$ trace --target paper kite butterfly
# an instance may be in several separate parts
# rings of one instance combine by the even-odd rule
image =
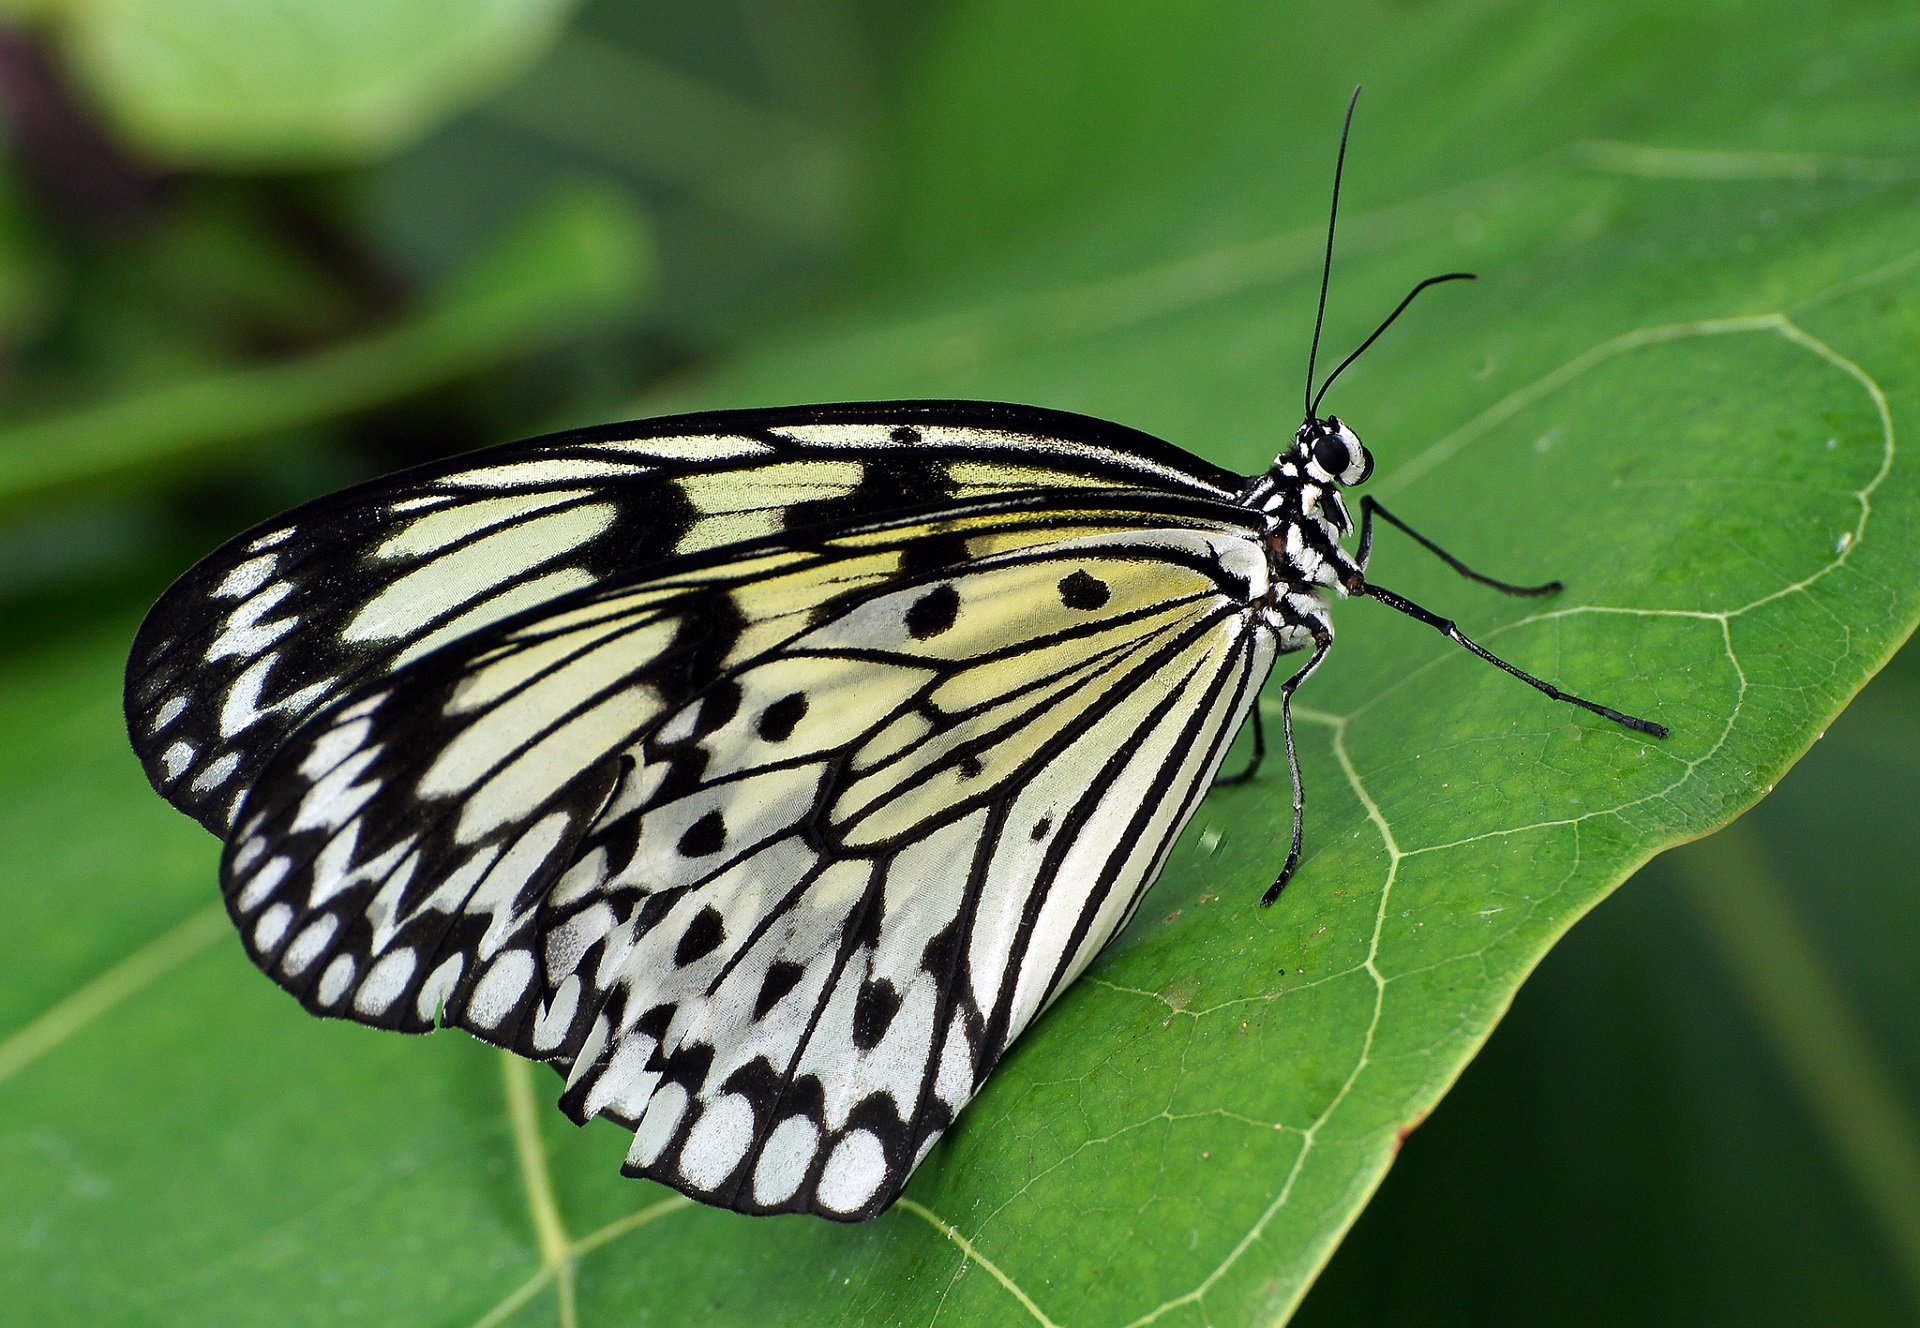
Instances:
[[[1383,600],[1554,697],[1655,736],[1665,728],[1571,696],[1496,659],[1443,619],[1366,580],[1376,503],[1363,498],[1357,555],[1340,544],[1355,528],[1339,490],[1367,479],[1373,459],[1339,418],[1319,416],[1311,363],[1305,423],[1266,473],[1249,480],[1122,425],[1021,405],[916,400],[699,414],[580,430],[458,457],[319,499],[237,537],[189,571],[150,612],[132,649],[125,701],[132,739],[157,790],[226,841],[221,887],[252,959],[314,1013],[415,1033],[450,1024],[565,1074],[562,1108],[577,1122],[604,1115],[635,1132],[625,1170],[736,1211],[865,1220],[883,1211],[1019,1035],[1127,923],[1251,714],[1255,765],[1265,750],[1255,702],[1278,654],[1311,652],[1279,689],[1295,806],[1292,845],[1268,904],[1299,862],[1302,801],[1288,703],[1333,642],[1326,591]]]

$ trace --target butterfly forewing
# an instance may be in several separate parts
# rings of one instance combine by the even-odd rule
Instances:
[[[504,619],[594,586],[623,582],[678,557],[805,529],[842,530],[971,500],[1076,487],[1135,489],[1217,506],[1230,502],[1240,481],[1156,440],[1110,424],[1055,412],[973,403],[879,403],[678,417],[581,431],[502,447],[377,481],[309,504],[237,538],[196,566],[169,591],[144,623],[128,662],[127,707],[130,735],[157,790],[222,837],[260,770],[301,723],[356,687]]]

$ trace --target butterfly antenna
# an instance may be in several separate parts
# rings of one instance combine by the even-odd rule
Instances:
[[[1431,286],[1453,281],[1478,279],[1474,273],[1455,272],[1427,278],[1416,285],[1394,310],[1357,349],[1348,356],[1330,373],[1317,394],[1312,397],[1308,407],[1308,418],[1317,417],[1318,406],[1335,379],[1382,335],[1409,306],[1420,293]]]
[[[1338,151],[1318,308],[1310,353],[1305,392],[1307,418],[1312,419],[1318,398],[1314,394],[1314,378],[1328,292],[1344,160],[1352,119],[1361,88],[1356,85],[1347,109]]]

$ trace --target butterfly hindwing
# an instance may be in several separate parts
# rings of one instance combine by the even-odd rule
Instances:
[[[360,685],[498,621],[592,586],[625,581],[678,556],[808,528],[834,529],[989,496],[1079,486],[1164,492],[1215,505],[1230,501],[1240,481],[1148,436],[1085,417],[986,403],[903,402],[719,413],[600,427],[499,447],[407,472],[320,499],[234,539],[189,571],[148,615],[131,653],[126,687],[129,730],[153,784],[170,801],[223,837],[260,769],[302,722]]]
[[[247,799],[226,862],[229,903],[257,961],[317,1012],[415,1030],[442,1020],[569,1071],[563,1106],[579,1120],[604,1114],[636,1129],[628,1170],[745,1212],[810,1211],[849,1221],[881,1210],[1011,1042],[1125,921],[1212,774],[1270,664],[1271,636],[1249,625],[1266,566],[1253,538],[1192,517],[1124,511],[1092,492],[1044,512],[951,509],[939,519],[683,562],[633,584],[578,592],[363,682],[294,734]]]

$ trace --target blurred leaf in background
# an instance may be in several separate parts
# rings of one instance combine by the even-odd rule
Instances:
[[[0,534],[10,584],[156,572],[231,530],[325,488],[461,448],[626,413],[642,388],[754,325],[817,296],[833,282],[860,221],[861,161],[880,121],[875,74],[914,25],[834,3],[707,7],[522,4],[317,7],[260,0],[223,6],[131,4],[15,6],[34,24],[0,33],[0,92],[15,149],[0,170],[0,501],[14,509],[17,529]],[[165,44],[177,66],[203,75],[204,139],[156,149],[150,136],[120,131],[117,107],[152,90],[104,85],[145,75],[70,57],[82,29],[104,45]],[[339,158],[314,144],[341,120],[317,90],[378,101],[368,87],[415,109],[362,170],[311,170]],[[778,158],[801,189],[761,208],[759,229],[698,201]],[[220,125],[280,139],[243,174],[223,152]],[[454,297],[477,294],[491,272],[519,292],[477,321]],[[303,70],[260,82],[244,51],[262,43]],[[514,48],[511,60],[461,54],[462,43]],[[585,150],[552,141],[594,126]],[[266,39],[310,21],[312,40]],[[267,83],[302,92],[262,104]],[[153,540],[185,540],[163,556]]]
[[[66,61],[125,140],[159,159],[200,168],[299,168],[360,163],[389,155],[527,68],[547,49],[573,8],[573,0],[336,0],[328,4],[281,0],[57,0],[41,6],[40,17],[55,22]]]
[[[627,312],[644,286],[651,262],[643,226],[623,197],[578,187],[557,194],[507,238],[426,298],[407,321],[303,356],[127,393],[57,417],[0,430],[0,501],[23,502],[53,490],[167,462],[180,465],[195,451],[334,419],[477,371]]]
[[[0,186],[0,872],[0,1300],[38,1321],[355,1322],[1279,1322],[1308,1293],[1303,1320],[1909,1322],[1917,1303],[1913,1102],[1920,1101],[1912,681],[1894,668],[1729,839],[1664,858],[1555,951],[1452,1099],[1415,1133],[1550,944],[1652,850],[1716,826],[1757,798],[1913,626],[1920,497],[1893,441],[1913,434],[1920,265],[1910,224],[1920,151],[1920,22],[1898,5],[1282,5],[1134,0],[900,8],[845,0],[337,5],[12,0],[0,76],[13,149]],[[1391,584],[1453,609],[1526,663],[1619,700],[1657,696],[1677,738],[1652,750],[1586,728],[1387,615],[1342,611],[1336,663],[1305,698],[1312,857],[1279,909],[1255,911],[1286,817],[1275,781],[1209,801],[1132,931],[1027,1039],[889,1216],[864,1228],[717,1214],[616,1176],[622,1132],[571,1129],[551,1109],[552,1079],[453,1035],[408,1040],[305,1019],[243,961],[214,900],[215,844],[147,791],[118,728],[118,671],[139,609],[200,551],[279,506],[396,465],[547,428],[668,408],[901,395],[988,396],[1093,411],[1255,470],[1288,432],[1306,346],[1337,108],[1366,82],[1328,334],[1350,345],[1417,275],[1471,265],[1484,281],[1400,327],[1342,381],[1340,407],[1380,454],[1382,493],[1478,563],[1570,580],[1569,597],[1534,616],[1383,544]],[[1333,1250],[1404,1142],[1400,1163],[1340,1255]]]

